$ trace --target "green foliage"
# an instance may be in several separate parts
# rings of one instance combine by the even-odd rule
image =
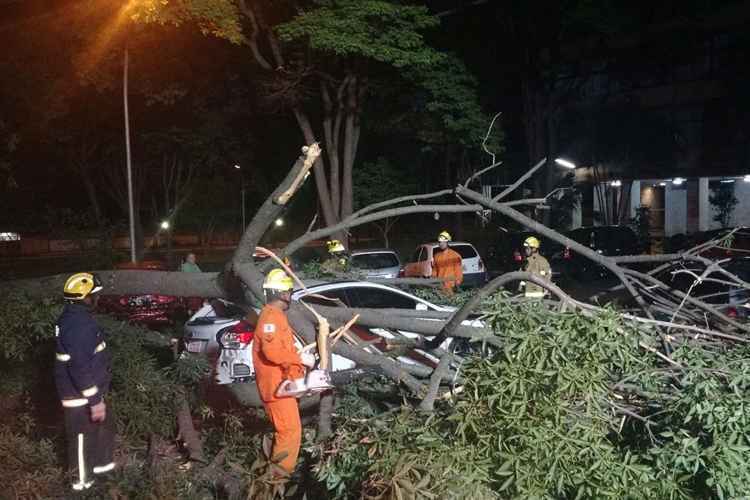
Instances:
[[[387,158],[380,157],[374,162],[364,162],[353,171],[354,198],[354,208],[357,210],[366,206],[401,196],[418,193],[418,185],[415,176],[408,175],[403,168],[399,168],[392,164]]]
[[[17,361],[23,361],[35,355],[35,351],[38,346],[53,339],[55,334],[55,323],[62,309],[62,305],[60,301],[49,298],[31,298],[21,293],[12,293],[4,299],[0,312],[0,329],[3,333],[3,340],[0,344],[0,356],[6,360]]]
[[[438,26],[439,20],[430,14],[425,6],[413,6],[398,2],[379,0],[315,0],[317,7],[303,12],[290,21],[277,27],[281,39],[287,41],[306,40],[311,48],[324,54],[342,57],[363,57],[401,68],[417,65],[431,65],[442,59],[442,54],[427,45],[421,31]]]
[[[672,356],[685,367],[674,379],[655,357],[645,355],[638,342],[650,342],[650,337],[622,322],[613,312],[590,317],[575,313],[552,313],[539,307],[498,305],[487,319],[505,342],[504,351],[495,356],[472,361],[464,370],[465,386],[456,399],[429,416],[406,409],[378,417],[346,415],[330,446],[338,453],[322,455],[316,472],[335,498],[370,495],[385,498],[688,498],[704,497],[735,498],[750,494],[750,448],[747,437],[750,372],[746,362],[750,349],[743,347],[717,351],[684,344]],[[651,423],[622,416],[620,408],[630,408]],[[625,392],[613,388],[619,381],[631,388]]]
[[[3,486],[3,491],[12,494],[11,498],[53,498],[58,497],[61,486],[64,482],[63,470],[58,460],[54,444],[50,439],[41,439],[27,432],[19,432],[8,424],[2,423],[0,427],[0,479]],[[10,424],[16,424],[11,419]]]
[[[722,227],[727,227],[730,223],[733,211],[738,203],[738,201],[734,194],[734,183],[720,183],[717,189],[713,190],[709,197],[709,201],[713,208],[715,213],[713,220],[721,224]]]
[[[195,23],[203,34],[225,39],[235,44],[239,44],[245,41],[240,20],[240,15],[236,3],[230,0],[139,0],[130,4],[130,9],[128,13],[133,21],[147,23],[169,24],[179,26],[187,22]]]
[[[454,54],[448,54],[432,65],[416,67],[409,72],[407,78],[414,83],[426,93],[423,106],[419,111],[426,112],[428,119],[418,134],[422,140],[429,144],[457,144],[478,149],[486,133],[492,118],[483,112],[477,91],[478,83],[460,58]],[[502,152],[503,133],[501,127],[495,127],[492,134],[488,139],[487,148],[497,154]]]

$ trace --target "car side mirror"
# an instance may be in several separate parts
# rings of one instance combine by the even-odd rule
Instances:
[[[427,311],[428,309],[427,305],[424,304],[420,302],[416,304],[416,310],[421,311]]]

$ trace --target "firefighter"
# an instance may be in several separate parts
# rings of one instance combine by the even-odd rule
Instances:
[[[455,288],[463,282],[462,258],[457,252],[449,248],[449,243],[452,239],[451,235],[446,231],[442,231],[438,237],[438,244],[439,248],[434,251],[432,266],[432,278],[451,278],[442,282],[443,290],[448,296],[453,295]]]
[[[530,236],[523,242],[526,260],[522,270],[539,276],[545,280],[551,281],[551,268],[546,258],[539,253],[540,242],[535,236]],[[533,283],[521,282],[520,287],[523,289],[525,297],[540,298],[546,294],[546,289]]]
[[[342,243],[338,240],[329,240],[326,244],[329,255],[328,259],[321,264],[321,269],[325,272],[331,274],[338,274],[346,272],[348,269],[348,256],[346,252],[346,249]]]
[[[299,354],[295,347],[293,334],[287,319],[286,312],[289,307],[293,285],[292,279],[281,269],[277,268],[268,273],[263,285],[266,303],[259,316],[253,346],[253,361],[255,370],[257,387],[266,412],[275,430],[271,460],[289,474],[294,471],[299,452],[302,431],[297,400],[293,397],[276,397],[278,386],[286,379],[296,379],[304,376],[304,366],[313,367],[316,358],[310,353]]]
[[[57,390],[63,408],[69,467],[73,480],[72,488],[78,492],[92,487],[94,478],[115,468],[113,453],[115,433],[113,414],[105,402],[111,379],[111,361],[102,332],[92,315],[92,310],[98,301],[98,294],[103,288],[97,275],[86,273],[78,273],[69,277],[64,286],[65,307],[56,324],[56,352],[54,373]]]

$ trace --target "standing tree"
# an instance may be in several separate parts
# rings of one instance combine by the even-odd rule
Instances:
[[[180,23],[188,19],[194,20],[203,32],[246,44],[254,60],[265,72],[263,92],[266,105],[271,109],[289,111],[294,117],[307,144],[320,141],[324,148],[324,156],[319,157],[314,168],[316,187],[325,224],[332,225],[351,215],[354,207],[353,173],[369,96],[373,88],[415,82],[414,75],[424,75],[447,57],[426,43],[423,33],[439,25],[439,20],[428,13],[427,8],[389,0],[310,0],[302,2],[219,0],[207,4],[204,0],[168,1],[135,4],[132,14],[136,20],[165,23]],[[466,68],[454,65],[441,76],[461,75]]]
[[[713,190],[709,198],[709,202],[713,207],[715,213],[713,220],[719,223],[723,228],[729,226],[734,209],[738,203],[738,199],[734,195],[734,183],[720,183],[717,188]]]
[[[417,192],[417,185],[414,176],[398,169],[385,158],[380,157],[374,162],[364,162],[361,166],[354,170],[353,178],[354,182],[354,190],[355,210],[359,210],[369,205]],[[389,234],[399,217],[389,217],[373,223],[382,234],[384,246],[389,248]]]

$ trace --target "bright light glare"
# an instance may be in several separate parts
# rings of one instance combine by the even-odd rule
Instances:
[[[621,180],[614,180],[610,182],[610,185],[613,187],[621,187],[622,183]]]
[[[15,232],[0,232],[0,241],[20,241],[20,234]]]
[[[677,186],[678,186],[682,185],[685,180],[684,178],[679,177],[675,177],[672,181],[673,184]]]
[[[282,218],[279,218],[275,220],[275,225],[278,227],[280,227],[284,225],[284,222]]]
[[[563,167],[571,169],[575,169],[577,167],[574,163],[567,160],[561,158],[557,158],[556,160],[555,158],[555,163]]]
[[[165,230],[169,229],[170,227],[170,223],[167,221],[162,221],[160,225],[161,228]]]

